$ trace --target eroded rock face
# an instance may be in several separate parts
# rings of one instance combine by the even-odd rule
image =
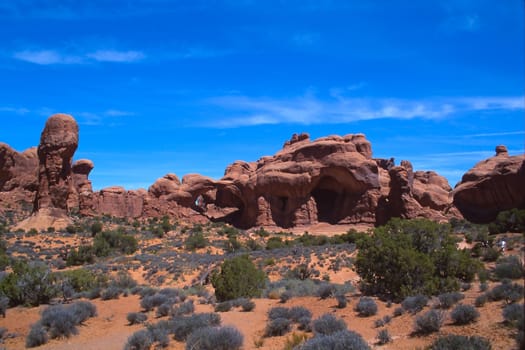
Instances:
[[[525,155],[509,156],[505,146],[501,145],[496,147],[496,154],[495,156],[477,163],[474,167],[464,174],[461,181],[455,188],[453,192],[453,201],[455,205],[468,220],[480,223],[486,223],[494,220],[500,211],[516,208],[525,209]]]
[[[31,212],[33,209],[34,195],[38,187],[38,174],[37,176],[38,162],[37,149],[34,147],[20,153],[11,148],[10,146],[4,143],[0,143],[0,213],[7,209],[17,212]]]
[[[75,120],[70,115],[62,114],[55,114],[48,119],[42,133],[38,150],[39,163],[38,176],[39,185],[35,203],[35,212],[44,209],[58,209],[66,213],[68,209],[68,200],[71,194],[75,192],[71,168],[73,156],[78,146],[78,126]]]
[[[42,133],[39,148],[19,153],[0,143],[0,202],[4,203],[16,193],[34,203],[36,215],[28,221],[32,224],[47,225],[59,222],[67,224],[67,213],[78,211],[82,215],[94,216],[109,215],[117,217],[144,218],[167,215],[195,222],[202,222],[211,219],[228,221],[239,227],[270,226],[290,227],[325,222],[333,224],[365,223],[370,224],[382,223],[393,217],[413,218],[424,217],[440,220],[456,213],[451,205],[450,187],[444,178],[433,172],[414,172],[411,163],[403,160],[397,167],[393,159],[372,159],[371,143],[361,134],[351,134],[344,136],[330,136],[311,141],[308,134],[293,135],[275,155],[263,157],[255,162],[238,161],[227,167],[224,177],[218,181],[196,174],[189,174],[180,179],[174,174],[168,174],[159,179],[146,190],[129,191],[117,185],[94,192],[88,176],[95,166],[92,161],[84,159],[71,163],[78,144],[78,126],[71,116],[59,114],[49,118]],[[497,151],[500,158],[509,158],[504,147],[499,147]]]

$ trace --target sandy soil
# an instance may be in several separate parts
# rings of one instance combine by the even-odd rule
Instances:
[[[257,299],[255,311],[243,312],[237,309],[221,314],[222,324],[237,327],[245,337],[244,350],[260,349],[281,350],[290,334],[281,337],[263,338],[268,309],[277,306],[304,306],[312,311],[314,319],[325,313],[331,313],[344,319],[350,329],[359,333],[375,349],[412,349],[421,348],[428,345],[437,337],[444,334],[481,335],[488,338],[493,343],[493,349],[516,349],[512,330],[503,325],[503,318],[501,314],[502,306],[501,302],[489,303],[479,309],[481,317],[475,324],[464,326],[454,326],[448,319],[439,333],[424,337],[412,336],[412,331],[415,316],[407,314],[394,318],[386,327],[393,338],[393,342],[383,346],[376,345],[376,336],[379,329],[374,327],[374,321],[386,315],[392,315],[395,308],[400,305],[394,304],[388,309],[385,303],[378,301],[379,311],[377,315],[365,318],[359,317],[353,309],[360,298],[356,295],[349,298],[348,306],[343,309],[337,309],[335,299],[331,298],[323,300],[313,297],[293,298],[283,305],[278,300],[264,299]],[[128,337],[134,332],[143,328],[139,325],[129,326],[125,318],[129,312],[140,311],[140,300],[136,295],[108,301],[95,300],[91,301],[97,306],[98,316],[87,321],[85,325],[79,327],[79,334],[66,339],[51,341],[38,349],[94,349],[122,349]],[[5,340],[6,349],[24,349],[26,336],[31,325],[38,320],[40,312],[45,306],[33,308],[9,308],[6,319],[0,319],[0,327],[5,327],[17,337]],[[480,294],[475,285],[470,291],[466,292],[465,304],[473,304],[475,297]],[[196,312],[213,312],[211,305],[196,305]],[[169,349],[184,349],[184,344],[172,340]],[[152,311],[148,318],[150,322],[158,321]],[[262,347],[256,347],[256,341],[262,341]],[[423,312],[431,308],[428,306]]]

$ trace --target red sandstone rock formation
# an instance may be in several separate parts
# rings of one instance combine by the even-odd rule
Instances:
[[[20,213],[24,213],[32,212],[34,198],[34,194],[38,188],[38,177],[37,173],[38,161],[37,151],[36,147],[31,148],[21,153],[16,151],[6,144],[0,142],[0,213],[9,210]]]
[[[453,192],[454,204],[468,220],[480,223],[486,223],[494,220],[500,211],[516,208],[525,209],[525,155],[509,156],[505,146],[501,145],[496,147],[496,154],[495,156],[477,163],[474,167],[464,174],[461,181],[455,188]]]
[[[42,134],[37,159],[35,149],[20,154],[0,143],[0,202],[4,200],[2,194],[18,191],[29,201],[34,201],[37,215],[64,218],[67,212],[76,211],[83,215],[109,215],[118,217],[141,218],[166,215],[201,222],[210,218],[228,221],[240,227],[250,227],[261,225],[288,227],[326,222],[334,224],[343,223],[382,223],[394,216],[407,218],[426,217],[439,220],[456,213],[451,206],[450,187],[445,179],[433,172],[414,172],[410,163],[405,160],[397,167],[392,159],[373,159],[371,145],[362,134],[326,137],[311,141],[308,134],[293,135],[276,155],[264,157],[253,163],[238,161],[228,167],[223,178],[218,181],[196,174],[185,175],[181,182],[175,174],[168,174],[159,179],[146,190],[129,191],[121,187],[109,187],[94,193],[88,176],[95,165],[89,160],[79,160],[72,165],[72,158],[78,144],[78,127],[73,118],[66,115],[54,115],[47,122]],[[43,225],[55,222],[48,220]]]

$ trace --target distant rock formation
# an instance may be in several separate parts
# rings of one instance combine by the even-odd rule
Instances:
[[[116,186],[94,191],[89,176],[94,167],[93,161],[85,159],[72,162],[78,143],[78,126],[71,116],[59,114],[49,118],[42,133],[39,148],[19,153],[0,143],[0,211],[8,207],[17,212],[21,203],[34,203],[34,215],[24,222],[24,228],[64,225],[69,222],[67,215],[73,213],[88,216],[106,215],[130,218],[146,218],[166,215],[192,222],[204,222],[210,220],[223,220],[243,228],[258,226],[277,226],[285,228],[322,222],[337,224],[363,223],[372,225],[384,223],[392,217],[412,218],[423,217],[435,220],[444,220],[461,215],[452,202],[451,189],[446,179],[432,171],[414,171],[411,163],[405,160],[396,166],[394,159],[373,159],[371,144],[363,134],[324,137],[312,141],[308,134],[294,134],[275,155],[263,157],[255,162],[237,161],[227,167],[224,177],[218,181],[196,174],[185,175],[181,180],[174,174],[168,174],[155,181],[148,189],[129,190]],[[509,157],[504,147],[497,147],[497,156],[479,164],[465,175],[462,182],[454,191],[454,203],[468,218],[480,221],[493,217],[500,209],[523,205],[524,192],[523,187],[523,156]]]
[[[494,220],[500,211],[506,210],[514,208],[525,209],[525,155],[509,156],[506,146],[500,145],[496,147],[496,155],[490,158],[477,163],[474,167],[464,174],[461,181],[455,188],[453,192],[453,201],[455,205],[468,220],[479,223],[486,223]]]
[[[20,153],[11,148],[10,146],[4,143],[0,143],[0,214],[9,211],[14,214],[26,215],[32,212],[33,208],[34,195],[38,188],[38,178],[37,171],[38,163],[37,148],[34,147]]]

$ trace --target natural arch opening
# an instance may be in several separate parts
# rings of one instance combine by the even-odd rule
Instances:
[[[344,191],[341,184],[333,177],[323,177],[311,193],[316,202],[318,219],[319,222],[326,222],[332,224],[336,224],[342,219],[341,215],[344,198]]]

